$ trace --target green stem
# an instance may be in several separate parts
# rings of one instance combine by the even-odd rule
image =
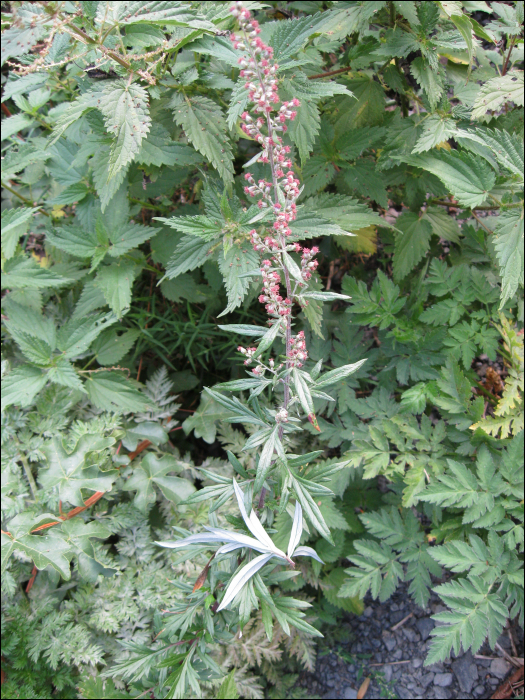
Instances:
[[[18,457],[22,463],[26,477],[28,481],[34,500],[38,503],[37,488],[36,483],[32,474],[30,466],[26,456],[20,451]],[[21,443],[15,438],[20,449],[21,448]]]
[[[1,186],[23,201],[29,206],[34,207],[36,204],[29,199],[19,193],[14,189],[9,186],[2,181]],[[51,215],[39,207],[39,212],[49,217]]]

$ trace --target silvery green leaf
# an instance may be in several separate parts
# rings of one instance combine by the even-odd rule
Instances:
[[[258,161],[262,154],[263,153],[259,152],[254,156],[247,162],[241,167],[246,168]]]
[[[232,579],[229,584],[224,597],[216,612],[218,612],[226,607],[254,574],[266,564],[273,556],[273,554],[263,554],[255,558],[240,570]]]
[[[243,324],[229,324],[227,325],[218,325],[218,329],[219,328],[228,332],[237,333],[241,335],[254,336],[264,336],[267,331],[266,328],[253,325]]]
[[[256,358],[261,355],[264,351],[270,347],[277,336],[281,327],[280,321],[276,321],[260,340],[257,350],[253,357]]]
[[[225,553],[228,553],[237,549],[242,548],[242,545],[234,543],[230,543],[220,547],[217,551],[216,554],[217,555]]]
[[[175,549],[188,546],[195,544],[214,544],[223,541],[224,538],[209,533],[198,533],[176,541],[168,542],[163,542],[155,541],[160,546]]]
[[[295,367],[293,373],[294,384],[299,401],[304,411],[309,415],[314,413],[313,403],[309,388],[307,385],[305,380]]]
[[[255,433],[247,440],[242,450],[247,450],[252,449],[260,445],[267,440],[273,429],[269,428],[271,429],[262,430]]]
[[[227,544],[232,544],[236,543],[242,546],[254,549],[261,552],[267,552],[270,550],[274,553],[279,552],[271,540],[268,535],[266,535],[271,546],[269,546],[259,538],[255,539],[245,534],[222,529],[223,528],[212,528],[208,526],[204,526],[207,531],[217,534],[220,539]],[[250,531],[255,534],[250,526]]]
[[[305,546],[300,546],[295,551],[294,556],[308,556],[314,558],[322,564],[324,563],[317,554],[311,547]]]
[[[295,509],[291,503],[286,503],[282,510],[285,509],[288,514],[293,520],[295,516]],[[311,533],[307,522],[303,517],[302,522],[302,528],[309,536]],[[281,504],[282,502],[282,496],[281,498]],[[285,479],[288,480],[288,477]],[[286,480],[285,485],[286,487]],[[284,487],[283,490],[284,492]]]
[[[320,372],[322,368],[323,362],[321,358],[316,364],[312,370],[310,371],[310,375],[313,380],[315,381],[319,375]]]
[[[286,267],[292,275],[298,282],[302,283],[304,282],[301,270],[297,264],[293,259],[287,252],[283,252],[283,261]]]
[[[335,399],[327,394],[323,392],[312,390],[311,389],[311,393],[312,397],[323,399],[329,401],[335,401]]]
[[[350,375],[359,369],[367,360],[367,358],[361,360],[356,363],[347,365],[330,371],[320,377],[320,378],[316,383],[316,389],[331,385]]]
[[[289,542],[287,553],[288,557],[292,557],[296,548],[299,543],[301,536],[303,527],[302,508],[299,502],[296,500],[294,516]]]
[[[262,384],[266,386],[271,383],[271,381],[258,378],[243,378],[245,379],[235,380],[218,384],[214,386],[223,390],[232,391],[240,391],[248,389],[252,389],[258,387]]]
[[[330,292],[313,291],[301,293],[300,297],[323,301],[344,300],[352,299],[347,295]]]
[[[279,555],[281,555],[285,558],[283,553],[279,550],[276,547],[260,522],[253,510],[251,510],[249,517],[247,514],[244,502],[244,495],[239,485],[234,478],[233,483],[235,492],[241,514],[247,527],[258,540],[268,549]]]
[[[257,469],[257,474],[254,485],[254,490],[257,491],[262,487],[267,474],[272,462],[274,451],[276,445],[278,426],[276,426],[273,430],[265,444],[260,455],[259,462]]]

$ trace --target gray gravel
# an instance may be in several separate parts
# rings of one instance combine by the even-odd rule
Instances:
[[[429,636],[435,624],[430,615],[445,609],[438,597],[432,594],[428,608],[422,609],[414,604],[403,585],[388,602],[382,603],[366,598],[364,613],[359,617],[348,615],[344,617],[338,630],[337,639],[328,641],[329,654],[324,655],[321,644],[315,672],[302,675],[298,683],[305,697],[314,698],[352,699],[357,697],[357,692],[364,678],[370,676],[372,680],[364,699],[386,698],[429,699],[489,698],[513,668],[502,658],[476,659],[469,650],[435,665],[425,666],[424,662],[431,640]],[[517,627],[512,628],[519,655],[523,655],[523,631]],[[499,638],[499,644],[512,655],[509,637],[506,632]],[[479,650],[481,654],[492,657],[497,655],[486,646]],[[410,614],[411,617],[396,630],[390,629]]]

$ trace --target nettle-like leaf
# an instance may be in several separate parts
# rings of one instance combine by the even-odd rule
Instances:
[[[98,107],[104,116],[106,129],[115,139],[112,145],[109,161],[107,180],[111,179],[125,166],[130,162],[140,149],[143,137],[149,132],[151,121],[149,113],[148,96],[146,90],[141,86],[133,84],[129,85],[125,80],[113,83],[104,90]]]
[[[212,164],[226,183],[230,182],[233,178],[232,150],[227,133],[226,123],[220,107],[209,98],[197,95],[190,98],[185,95],[175,94],[170,103],[173,113],[175,122],[184,128],[186,135],[196,150],[202,153]]]
[[[475,100],[472,112],[472,118],[485,121],[491,118],[488,112],[498,110],[505,103],[509,101],[514,103],[520,106],[524,106],[524,74],[522,70],[513,70],[502,76],[498,76],[490,79],[484,84],[480,88]]]
[[[406,163],[427,170],[435,175],[447,186],[459,203],[467,207],[481,206],[486,199],[495,182],[495,174],[486,162],[468,153],[459,153],[455,151],[447,152],[440,151],[439,154],[406,156],[401,158]]]
[[[519,210],[510,210],[501,214],[494,232],[494,245],[499,265],[502,282],[500,309],[504,306],[508,299],[512,298],[521,284],[522,288],[524,283],[523,269],[524,209]]]

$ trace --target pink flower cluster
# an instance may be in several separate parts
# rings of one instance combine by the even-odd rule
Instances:
[[[286,122],[295,119],[297,112],[293,107],[300,107],[300,101],[296,98],[281,103],[278,93],[278,83],[276,75],[279,65],[273,62],[273,48],[265,44],[259,37],[260,28],[256,20],[252,19],[249,11],[243,7],[242,2],[236,2],[229,10],[238,19],[242,37],[232,33],[230,37],[234,47],[247,53],[239,58],[240,75],[248,80],[244,85],[249,91],[248,99],[253,105],[253,116],[247,111],[242,113],[241,129],[262,146],[258,161],[271,164],[273,177],[277,180],[282,180],[281,185],[290,203],[299,195],[299,181],[295,179],[289,154],[291,148],[283,144],[282,139],[276,132],[287,132]],[[245,190],[251,196],[262,195],[263,199],[268,199],[266,189],[262,192],[251,183]],[[289,211],[295,219],[295,204]],[[253,179],[248,172],[246,180]],[[264,206],[265,202],[260,201],[260,209]],[[266,127],[267,134],[261,131]]]
[[[284,254],[290,252],[302,253],[301,268],[303,282],[296,282],[301,287],[305,286],[319,264],[313,258],[319,251],[317,247],[302,249],[298,243],[286,242],[293,233],[290,225],[297,217],[296,201],[301,193],[300,182],[295,175],[290,154],[290,147],[284,144],[281,135],[287,131],[287,122],[295,119],[300,102],[297,98],[281,102],[278,92],[278,65],[273,59],[273,49],[265,44],[259,36],[261,28],[241,2],[235,2],[230,9],[232,15],[238,19],[239,33],[230,35],[234,48],[242,51],[244,55],[239,58],[240,76],[246,79],[245,87],[248,91],[248,99],[252,106],[241,114],[241,130],[261,146],[257,161],[271,165],[272,183],[262,178],[256,182],[251,172],[245,174],[246,185],[243,190],[250,197],[256,198],[259,209],[271,209],[275,217],[271,233],[259,234],[255,228],[249,232],[253,249],[271,258],[263,260],[261,267],[263,286],[259,301],[264,304],[267,312],[274,319],[287,318],[287,366],[302,366],[308,357],[303,331],[291,338],[291,325],[292,291],[283,258]],[[251,364],[255,349],[238,347],[246,357],[245,364]],[[281,274],[279,270],[284,271],[287,292],[288,296],[284,298],[280,293]],[[258,366],[251,371],[260,377],[266,369],[257,359]],[[289,417],[284,407],[275,420],[285,422]],[[274,371],[273,359],[270,363],[270,371]]]
[[[247,366],[251,364],[253,356],[258,348],[253,347],[251,348],[245,348],[241,346],[238,346],[237,350],[247,357],[243,363]]]
[[[311,248],[313,249],[303,248],[301,263],[301,271],[302,277],[306,282],[311,278],[313,270],[314,272],[318,265],[318,261],[313,259],[315,255],[319,252],[319,248],[315,246]]]
[[[306,347],[306,343],[304,337],[304,332],[300,331],[296,336],[291,339],[291,348],[288,356],[292,362],[292,366],[301,367],[309,356]]]
[[[271,263],[269,260],[263,260],[261,271],[263,280],[263,292],[259,297],[260,302],[266,304],[266,310],[268,314],[272,316],[281,317],[290,315],[292,302],[289,298],[284,299],[280,294],[280,274],[276,271],[270,271]]]

